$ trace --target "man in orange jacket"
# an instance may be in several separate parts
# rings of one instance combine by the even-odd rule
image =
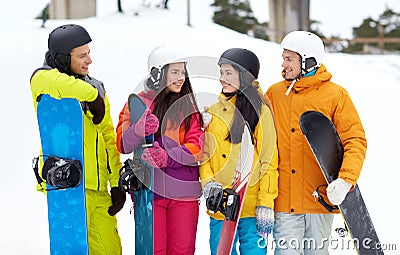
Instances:
[[[321,62],[324,54],[324,45],[321,39],[314,34],[304,31],[295,31],[286,35],[281,43],[283,60],[282,67],[284,80],[271,86],[264,96],[270,100],[276,119],[279,161],[278,169],[279,173],[278,196],[275,200],[275,226],[274,233],[277,244],[274,254],[328,254],[328,240],[334,215],[317,202],[312,195],[313,191],[321,184],[327,183],[300,129],[299,120],[302,113],[311,110],[318,111],[330,118],[336,127],[345,151],[342,165],[337,180],[333,181],[326,189],[327,197],[323,195],[324,199],[335,205],[341,204],[347,194],[355,185],[359,176],[365,156],[367,145],[364,130],[355,107],[347,91],[338,85],[330,81],[332,76]],[[305,247],[305,240],[311,240],[312,247]],[[301,244],[299,246],[293,245],[295,243]]]

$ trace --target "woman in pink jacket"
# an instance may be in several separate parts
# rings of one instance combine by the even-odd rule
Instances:
[[[154,134],[154,147],[145,149],[141,158],[154,168],[154,185],[153,189],[154,199],[154,254],[194,254],[197,227],[199,212],[199,206],[198,199],[202,193],[199,181],[199,172],[198,161],[201,156],[203,142],[202,119],[197,106],[186,68],[186,63],[182,58],[182,52],[166,47],[159,47],[151,52],[148,60],[149,78],[144,81],[144,90],[138,94],[146,104],[148,108],[136,125],[130,123],[130,115],[127,102],[121,112],[117,129],[117,146],[120,152],[125,154],[130,153],[140,144],[144,135]]]

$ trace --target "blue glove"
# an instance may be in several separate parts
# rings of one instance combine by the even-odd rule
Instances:
[[[272,232],[274,224],[274,211],[270,208],[263,206],[257,206],[256,209],[256,227],[258,234],[262,237],[266,239]]]

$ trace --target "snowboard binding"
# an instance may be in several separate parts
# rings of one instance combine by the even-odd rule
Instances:
[[[79,160],[72,160],[58,157],[54,156],[48,156],[44,163],[42,171],[42,177],[48,184],[52,186],[56,189],[63,189],[77,187],[80,183],[82,179],[82,168],[81,164]],[[54,189],[46,189],[49,191]]]
[[[232,189],[228,188],[223,190],[219,188],[210,188],[210,196],[206,200],[206,206],[210,211],[214,213],[220,211],[224,215],[226,220],[236,221],[238,215],[240,202],[240,198],[239,194]]]
[[[120,170],[119,187],[121,190],[130,194],[133,194],[133,192],[142,190],[148,188],[150,184],[150,170],[143,164],[137,159],[127,159],[124,163],[123,167]]]

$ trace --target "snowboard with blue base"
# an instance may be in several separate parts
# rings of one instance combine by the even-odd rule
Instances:
[[[340,138],[334,125],[329,119],[320,112],[313,111],[309,111],[302,114],[300,118],[300,127],[324,175],[327,182],[330,183],[337,178],[342,164],[344,150]],[[384,254],[379,240],[365,203],[363,199],[358,185],[356,185],[353,190],[348,193],[344,201],[338,207],[344,219],[347,228],[354,243],[355,250],[361,255],[379,255]]]
[[[254,155],[254,146],[251,132],[249,127],[245,125],[240,146],[239,155],[234,175],[234,179],[232,183],[232,188],[239,196],[239,205],[237,209],[238,211],[233,214],[238,215],[234,218],[226,217],[231,213],[226,213],[221,232],[217,251],[217,255],[227,255],[231,254],[232,247],[236,249],[233,245],[243,205],[244,197],[245,197],[252,168],[253,161]],[[234,200],[233,194],[228,194],[226,199],[227,201],[226,203],[228,208],[232,200]]]
[[[152,190],[153,184],[153,173],[154,169],[144,161],[143,161],[141,157],[144,149],[153,146],[155,136],[151,135],[144,138],[141,145],[138,146],[134,151],[133,155],[134,159],[139,160],[150,172],[148,176],[137,176],[144,184],[140,190],[134,192],[134,206],[135,228],[135,255],[153,255],[154,246],[153,233],[154,228],[153,225],[153,194]],[[145,104],[139,96],[135,94],[131,94],[128,99],[128,105],[130,113],[130,120],[132,124],[137,123],[137,122],[143,114],[147,108]]]
[[[42,95],[37,106],[37,116],[41,142],[43,158],[45,160],[50,156],[55,156],[61,158],[79,160],[82,168],[82,180],[77,186],[72,188],[58,189],[46,183],[47,194],[48,216],[50,243],[50,252],[52,255],[63,254],[89,254],[86,211],[84,178],[83,159],[83,118],[81,105],[77,100],[68,98],[62,99],[55,99],[47,95]]]

